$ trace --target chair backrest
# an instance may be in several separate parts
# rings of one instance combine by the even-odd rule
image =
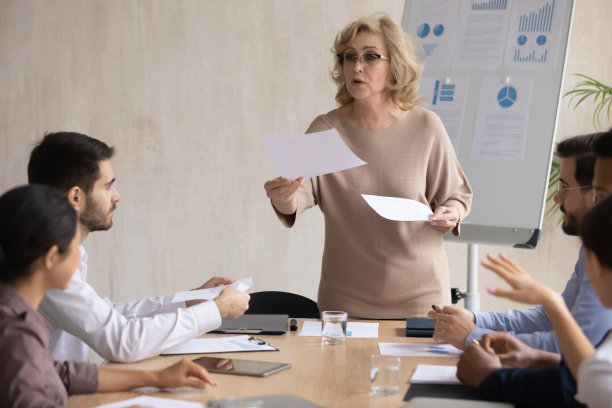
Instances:
[[[294,293],[277,291],[263,291],[250,294],[249,308],[245,314],[287,314],[291,317],[298,318],[320,318],[320,314],[316,302],[306,297]]]

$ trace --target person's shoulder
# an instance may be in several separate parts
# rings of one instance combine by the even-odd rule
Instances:
[[[327,130],[332,128],[337,127],[336,122],[341,120],[341,115],[339,112],[340,108],[337,108],[326,113],[318,115],[311,123],[306,132],[307,133],[312,133]]]
[[[428,127],[436,127],[442,125],[441,119],[439,117],[435,112],[424,107],[419,105],[415,105],[409,110],[408,114],[413,120],[422,125]]]

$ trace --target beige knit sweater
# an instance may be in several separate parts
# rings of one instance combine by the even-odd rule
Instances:
[[[377,130],[364,130],[349,122],[335,110],[316,118],[306,133],[336,128],[350,149],[369,164],[347,170],[305,180],[297,192],[298,206],[296,214],[284,215],[277,213],[284,225],[291,227],[303,211],[317,204],[324,214],[325,224],[325,240],[318,300],[319,310],[344,310],[354,317],[385,319],[425,316],[432,304],[450,304],[449,270],[441,233],[423,222],[397,222],[382,218],[369,207],[360,194],[378,195],[413,199],[429,205],[433,210],[440,205],[457,208],[462,220],[468,214],[472,198],[472,190],[459,164],[445,129],[436,114],[421,107],[415,107],[393,126]]]

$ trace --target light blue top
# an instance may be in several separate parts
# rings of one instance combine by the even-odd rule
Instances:
[[[475,313],[476,323],[478,327],[469,334],[466,340],[466,345],[470,344],[473,339],[480,340],[483,334],[494,331],[504,331],[509,332],[524,343],[532,347],[559,353],[560,349],[551,323],[543,307],[541,305],[525,310],[510,310],[506,313],[494,312],[487,312]],[[592,284],[586,273],[586,257],[585,252],[582,247],[574,271],[564,290],[561,294],[572,315],[592,344],[598,343],[612,326],[612,309],[605,309],[596,294]]]

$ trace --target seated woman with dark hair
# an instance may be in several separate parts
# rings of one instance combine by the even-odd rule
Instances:
[[[0,197],[0,362],[0,400],[3,406],[20,407],[66,407],[68,394],[119,391],[145,386],[172,387],[186,386],[204,388],[206,383],[216,385],[208,372],[202,367],[188,360],[184,360],[163,370],[156,371],[112,370],[100,368],[93,364],[54,361],[48,349],[48,324],[36,310],[47,289],[65,289],[80,260],[80,253],[78,249],[79,236],[75,211],[66,198],[51,188],[39,185],[30,185],[12,189]]]

